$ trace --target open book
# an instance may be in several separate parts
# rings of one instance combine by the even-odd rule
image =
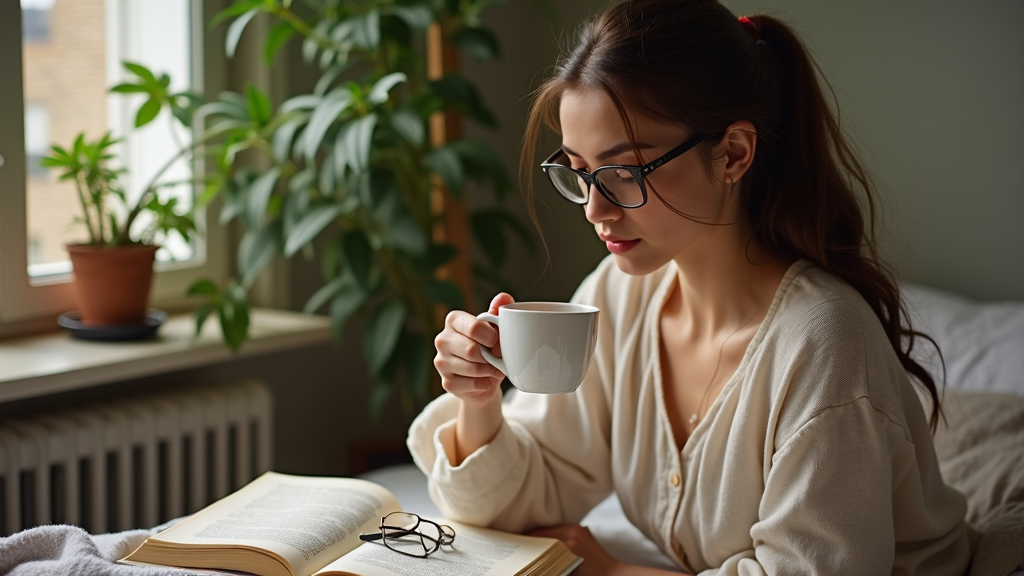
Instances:
[[[303,477],[267,472],[243,488],[147,540],[121,562],[243,572],[267,576],[349,575],[354,576],[424,576],[458,574],[462,576],[560,576],[569,573],[582,561],[558,540],[512,534],[436,519],[441,524],[451,525],[457,535],[452,546],[443,546],[426,558],[407,557],[376,542],[361,542],[359,534],[379,532],[381,517],[401,508],[393,493],[373,482],[349,478]]]

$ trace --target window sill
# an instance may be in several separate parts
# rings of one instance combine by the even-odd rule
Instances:
[[[0,344],[0,403],[100,385],[116,381],[214,364],[244,357],[298,348],[328,342],[330,338],[330,322],[326,317],[269,309],[254,309],[251,316],[250,339],[235,355],[222,343],[219,324],[214,316],[209,319],[200,335],[194,336],[194,317],[189,314],[174,315],[160,328],[156,340],[123,343],[93,342],[74,339],[64,333],[4,340]]]

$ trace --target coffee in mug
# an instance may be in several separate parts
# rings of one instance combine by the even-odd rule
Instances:
[[[508,377],[517,390],[534,393],[566,393],[574,391],[581,383],[589,367],[596,345],[599,308],[581,304],[546,302],[522,302],[500,307],[498,316],[487,313],[479,314],[477,318],[496,324],[499,330],[502,358],[497,358],[489,349],[480,348],[484,358]]]

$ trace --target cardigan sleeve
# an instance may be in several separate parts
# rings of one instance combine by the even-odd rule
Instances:
[[[447,519],[514,532],[521,532],[540,526],[578,522],[612,491],[610,455],[611,416],[606,386],[613,373],[613,337],[595,272],[581,286],[571,301],[596,305],[600,310],[597,347],[592,363],[580,387],[574,393],[545,395],[509,391],[503,404],[504,421],[493,440],[470,455],[458,466],[452,466],[449,455],[454,453],[454,433],[459,401],[456,397],[446,394],[432,402],[411,425],[407,442],[415,462],[428,475],[430,496]]]
[[[913,447],[906,439],[901,427],[873,408],[868,398],[863,397],[847,404],[824,410],[799,429],[773,457],[758,512],[758,520],[750,529],[752,548],[733,555],[718,568],[700,573],[705,576],[811,574],[887,574],[892,571],[894,552],[893,506],[892,498],[894,482],[908,470],[893,470],[893,463],[912,461]]]

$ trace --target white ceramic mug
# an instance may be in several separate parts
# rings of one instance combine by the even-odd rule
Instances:
[[[588,305],[548,302],[523,302],[500,307],[498,316],[487,313],[479,314],[477,318],[496,324],[499,330],[502,358],[498,358],[486,348],[480,348],[484,358],[508,377],[512,384],[521,391],[535,393],[566,393],[574,391],[581,383],[589,367],[596,345],[599,309]]]

